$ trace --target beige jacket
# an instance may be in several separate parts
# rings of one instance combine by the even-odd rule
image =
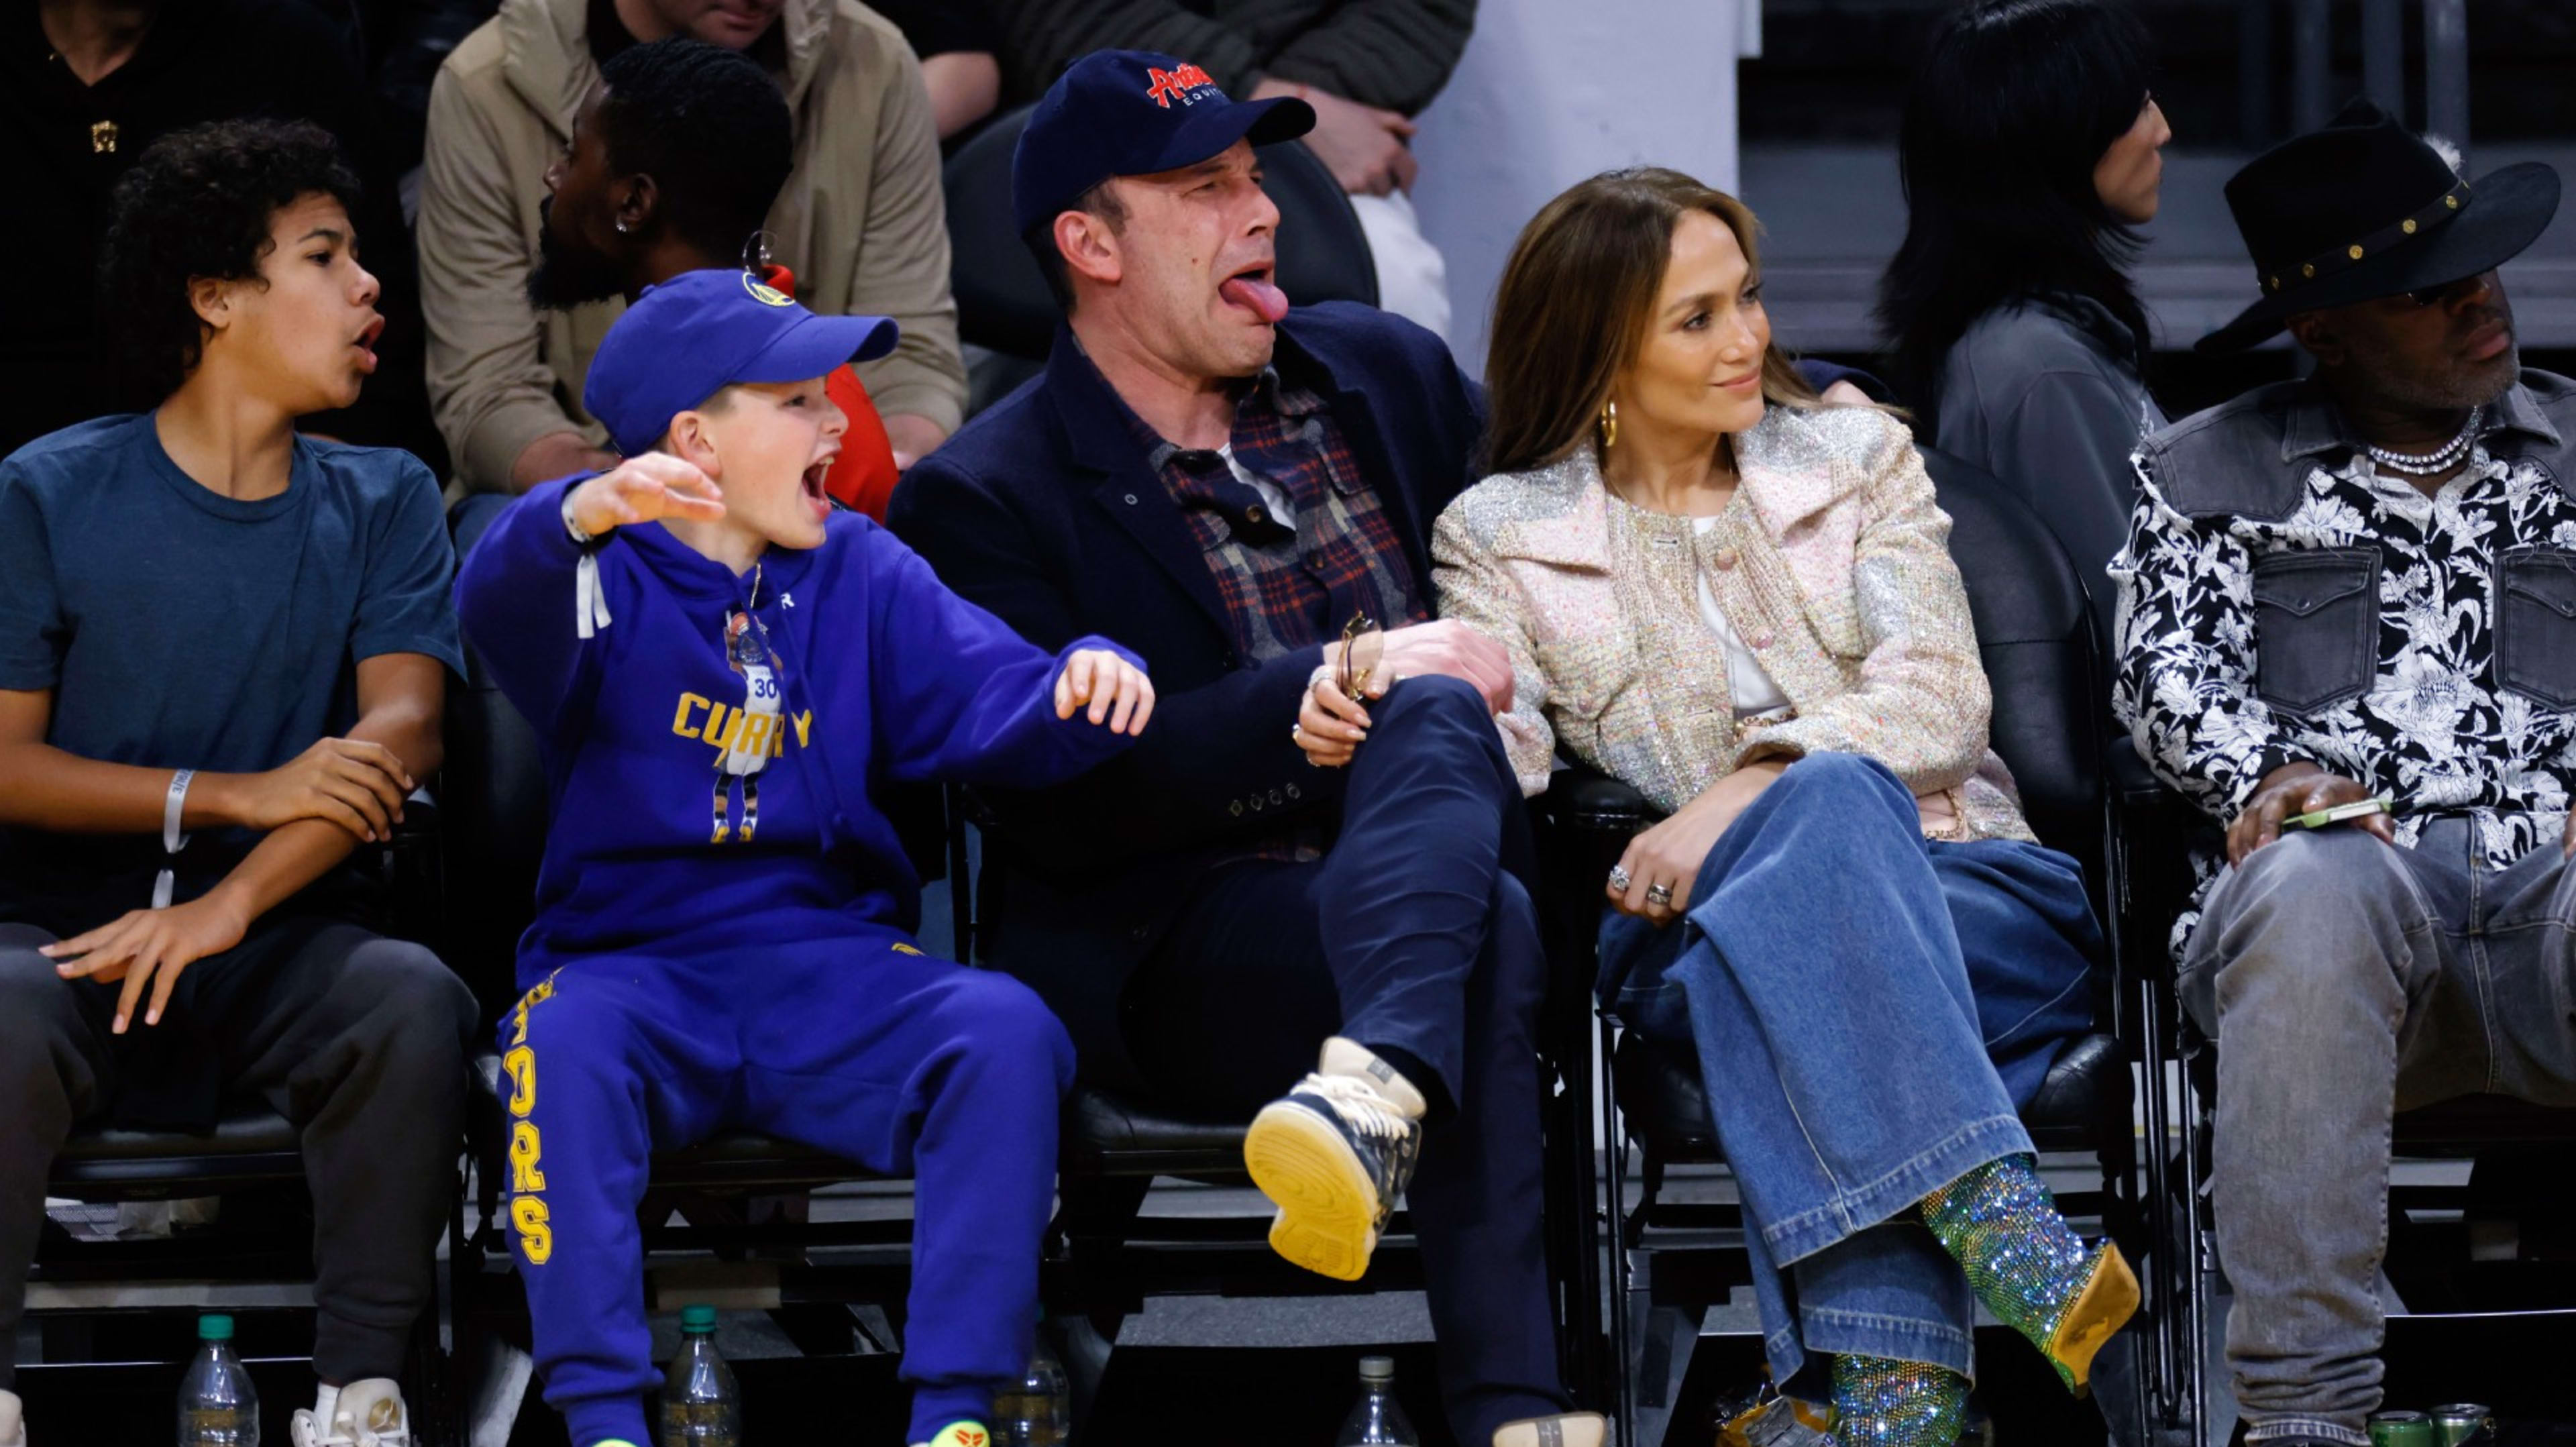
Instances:
[[[428,335],[428,383],[437,422],[466,488],[506,491],[512,463],[533,439],[575,426],[602,446],[606,435],[580,405],[590,359],[624,303],[615,300],[539,318],[523,290],[537,262],[545,170],[566,150],[572,117],[599,76],[585,37],[586,0],[504,0],[497,15],[470,35],[445,62],[432,88],[417,238]],[[795,168],[767,222],[804,303],[821,313],[891,315],[903,329],[896,352],[859,370],[881,414],[917,414],[951,431],[961,422],[966,385],[957,336],[937,139],[920,66],[895,27],[852,0],[789,0],[785,10],[786,96],[796,124]]]
[[[1545,789],[1558,741],[1583,762],[1636,786],[1660,811],[1676,810],[1754,755],[1842,752],[1885,762],[1917,795],[1929,836],[2031,839],[2007,770],[1987,746],[1990,703],[1962,581],[1945,547],[1949,526],[1904,427],[1868,408],[1773,408],[1736,442],[1740,484],[1731,504],[1705,536],[1686,518],[1644,512],[1608,495],[1591,448],[1545,470],[1487,478],[1452,502],[1435,524],[1434,551],[1440,610],[1503,642],[1513,661],[1517,697],[1499,724],[1525,792]],[[1785,718],[1738,721],[1723,646],[1700,612],[1697,586],[1704,575],[1728,620],[1792,703]]]

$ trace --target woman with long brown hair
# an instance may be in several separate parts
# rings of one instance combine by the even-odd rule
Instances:
[[[2075,862],[2035,843],[1986,735],[1990,701],[1943,515],[1902,423],[1877,408],[1826,406],[1769,343],[1752,214],[1734,199],[1667,170],[1597,176],[1555,199],[1525,230],[1500,284],[1489,365],[1491,476],[1453,502],[1434,530],[1440,608],[1502,641],[1515,664],[1515,700],[1499,721],[1526,791],[1545,789],[1558,748],[1639,788],[1667,818],[1634,839],[1608,880],[1600,989],[1632,1029],[1695,1044],[1717,1124],[1739,1184],[1774,1379],[1810,1396],[1828,1379],[1845,1447],[1951,1443],[1964,1415],[1975,1298],[2038,1344],[2070,1386],[2083,1386],[2097,1348],[2136,1309],[2136,1282],[2114,1246],[2086,1247],[2057,1214],[2016,1111],[2091,1017],[2091,962],[2100,944]],[[1330,682],[1312,691],[1298,729],[1316,763],[1339,763],[1364,744]],[[1831,1368],[1797,1383],[1814,1352]]]

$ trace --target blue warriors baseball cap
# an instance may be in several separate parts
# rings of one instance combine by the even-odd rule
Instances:
[[[1315,112],[1305,100],[1290,97],[1234,102],[1202,68],[1165,53],[1113,49],[1095,52],[1072,64],[1037,104],[1016,146],[1013,167],[1014,219],[1023,235],[1051,221],[1097,184],[1112,177],[1147,175],[1194,165],[1219,154],[1243,138],[1258,146],[1303,136],[1315,125]]]
[[[648,451],[664,436],[674,415],[700,406],[724,387],[747,383],[790,383],[824,376],[843,364],[878,359],[895,348],[900,328],[885,316],[819,316],[742,269],[689,271],[644,291],[610,329],[589,367],[583,405],[606,426],[615,449],[629,457]]]

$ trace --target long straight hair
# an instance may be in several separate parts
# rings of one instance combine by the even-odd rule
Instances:
[[[1953,13],[1938,27],[1904,112],[1899,161],[1910,218],[1905,238],[1881,280],[1876,319],[1892,346],[1894,379],[1902,396],[1929,420],[1945,354],[1979,316],[2008,301],[2054,290],[2088,297],[2104,306],[2146,346],[2149,325],[2126,268],[2144,239],[2105,208],[2094,185],[2094,169],[2111,143],[2132,128],[2149,96],[2152,57],[2143,27],[2114,0],[1980,0]]]
[[[1486,373],[1490,420],[1485,461],[1488,473],[1519,472],[1554,464],[1589,442],[1616,375],[1637,355],[1668,267],[1673,233],[1681,217],[1695,211],[1713,215],[1730,229],[1747,258],[1749,283],[1759,281],[1758,222],[1739,200],[1668,168],[1635,168],[1598,174],[1554,198],[1523,228],[1498,285]],[[1818,395],[1774,345],[1763,357],[1761,390],[1767,404],[1818,406]]]

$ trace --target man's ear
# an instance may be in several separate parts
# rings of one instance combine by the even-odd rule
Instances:
[[[658,213],[658,187],[651,175],[639,173],[616,183],[611,210],[611,222],[622,236],[639,237],[646,232]]]
[[[692,409],[675,415],[665,436],[663,450],[696,466],[711,479],[721,479],[720,456],[707,414]]]
[[[194,277],[188,283],[189,303],[203,326],[211,332],[221,332],[230,323],[234,288],[234,283],[220,278]]]
[[[2337,319],[2331,311],[2307,311],[2293,314],[2285,319],[2284,326],[2293,340],[2322,366],[2340,365],[2348,357],[2348,348]]]
[[[1123,263],[1117,236],[1106,219],[1087,211],[1069,210],[1058,214],[1053,226],[1053,238],[1068,271],[1104,285],[1114,285],[1122,279]]]

